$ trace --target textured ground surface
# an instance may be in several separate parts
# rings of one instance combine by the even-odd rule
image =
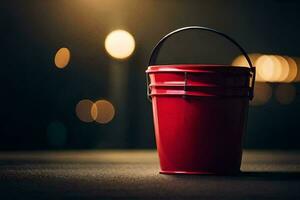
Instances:
[[[63,152],[0,152],[0,199],[116,199],[230,199],[300,199],[300,152],[260,151],[245,151],[243,159],[242,170],[245,172],[240,175],[232,177],[228,176],[195,175],[191,176],[183,175],[158,175],[158,163],[155,151],[65,151]]]

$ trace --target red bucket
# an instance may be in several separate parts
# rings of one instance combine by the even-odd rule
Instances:
[[[228,36],[215,30],[203,27],[194,26],[179,29],[170,33],[160,40],[153,50],[150,59],[149,66],[147,70],[147,84],[148,96],[152,103],[156,141],[160,161],[161,173],[170,174],[235,174],[240,172],[240,168],[242,155],[242,138],[246,128],[249,99],[252,99],[255,75],[255,70],[247,54],[240,45]],[[157,65],[155,64],[158,53],[164,41],[173,34],[190,29],[196,29],[213,32],[225,37],[236,45],[244,55],[249,63],[250,67],[237,67],[222,65],[184,64],[168,65]]]

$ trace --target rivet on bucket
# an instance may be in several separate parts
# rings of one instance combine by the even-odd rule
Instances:
[[[152,104],[154,123],[156,141],[160,162],[161,173],[172,174],[235,174],[240,172],[240,168],[242,155],[242,138],[246,129],[247,117],[249,102],[253,97],[253,90],[255,79],[255,70],[245,50],[236,42],[231,38],[225,34],[209,28],[196,26],[180,28],[168,34],[159,41],[153,50],[150,58],[148,70],[146,70],[147,78],[147,94]],[[191,29],[213,32],[224,37],[236,45],[244,55],[248,62],[250,67],[235,67],[224,65],[190,64],[156,65],[156,59],[162,45],[166,39],[174,34]]]

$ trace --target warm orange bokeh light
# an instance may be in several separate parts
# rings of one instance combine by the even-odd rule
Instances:
[[[287,78],[289,74],[289,64],[287,60],[282,56],[276,55],[276,57],[279,61],[279,65],[278,67],[282,70],[280,70],[281,72],[279,78],[276,80],[279,82],[284,82]]]
[[[135,41],[133,36],[128,32],[124,30],[117,30],[113,31],[106,37],[105,42],[105,48],[108,53],[113,57],[119,59],[124,59],[130,56],[133,52],[135,48]]]
[[[71,55],[69,49],[64,47],[65,48],[60,48],[57,52],[54,59],[54,62],[57,68],[65,68],[68,64],[70,60]]]
[[[92,122],[94,120],[92,114],[92,110],[93,102],[91,100],[85,99],[83,100],[81,100],[76,106],[76,114],[79,119],[84,122]]]
[[[91,114],[92,112],[92,116],[95,121],[102,124],[105,124],[109,122],[114,118],[115,112],[114,106],[108,101],[106,100],[99,100],[93,104]]]
[[[297,75],[298,68],[296,63],[294,59],[290,57],[286,56],[285,57],[286,61],[287,60],[289,67],[289,73],[285,80],[283,81],[285,82],[289,82],[287,83],[294,81]]]
[[[296,82],[300,82],[300,59],[299,58],[295,58],[295,62],[297,66],[297,72],[295,77],[293,81]]]
[[[233,60],[232,65],[233,66],[249,66],[249,65],[245,57],[243,56],[245,55],[241,55],[237,57]]]
[[[296,82],[300,81],[300,75],[299,71],[300,60],[295,58],[287,57],[289,56],[273,55],[250,54],[248,54],[253,64],[256,68],[256,82],[286,82],[284,83],[292,82]],[[233,60],[232,65],[235,66],[248,66],[247,60],[242,54]]]
[[[281,77],[282,69],[280,59],[273,55],[264,55],[260,57],[259,57],[256,63],[257,69],[257,73],[261,76],[264,81],[271,82],[277,82],[279,81]]]
[[[241,55],[234,59],[233,63],[232,61],[232,66],[249,66],[249,65],[244,55]],[[256,63],[257,59],[262,55],[260,54],[250,54],[248,55],[254,67],[255,66],[256,68]],[[263,80],[257,72],[256,75],[256,79],[254,80],[259,81],[263,81]]]

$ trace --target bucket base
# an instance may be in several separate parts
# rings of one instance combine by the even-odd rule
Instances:
[[[189,175],[237,175],[241,173],[241,171],[240,170],[232,172],[218,172],[202,171],[174,171],[162,170],[158,173],[162,174],[173,175],[171,174],[176,175],[176,174]]]

